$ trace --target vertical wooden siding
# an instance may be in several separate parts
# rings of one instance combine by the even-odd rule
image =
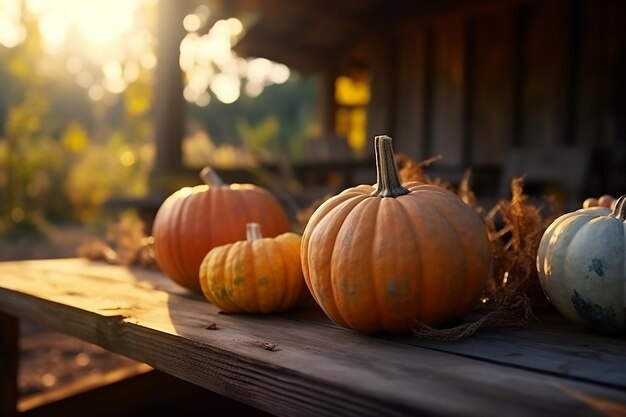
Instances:
[[[568,94],[566,89],[568,72],[575,69],[568,67],[568,51],[570,44],[570,3],[566,0],[552,0],[540,3],[531,9],[524,41],[525,67],[523,95],[523,127],[522,145],[535,147],[544,146],[556,146],[565,142],[565,118]]]
[[[471,156],[467,162],[473,165],[497,165],[506,151],[507,141],[509,144],[515,135],[513,121],[514,111],[513,100],[514,58],[514,14],[512,10],[480,16],[475,19],[474,57],[473,84],[473,99],[471,103],[471,139],[473,143]]]
[[[439,166],[459,169],[501,166],[509,150],[515,147],[553,147],[571,145],[583,145],[595,149],[601,155],[617,152],[613,166],[606,167],[599,180],[607,192],[624,185],[623,174],[609,175],[620,169],[619,158],[623,158],[626,124],[626,84],[624,72],[626,57],[626,2],[614,0],[546,0],[517,2],[477,14],[447,15],[417,21],[400,28],[397,49],[395,115],[389,132],[395,136],[398,149],[420,159],[441,153],[444,157]]]

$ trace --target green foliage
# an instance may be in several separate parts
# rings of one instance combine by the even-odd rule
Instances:
[[[150,110],[152,97],[150,73],[143,73],[123,95],[111,97],[104,102],[95,103],[89,100],[85,90],[76,83],[61,64],[68,56],[50,57],[42,53],[37,25],[25,18],[28,31],[27,39],[13,49],[0,49],[0,88],[4,94],[0,95],[0,233],[7,235],[13,229],[43,229],[49,221],[73,221],[92,222],[101,218],[103,202],[116,196],[140,196],[147,194],[147,181],[153,153],[151,138]]]
[[[317,80],[309,77],[290,81],[283,84],[266,87],[262,94],[257,97],[243,96],[233,104],[224,104],[214,100],[206,109],[189,104],[189,115],[202,126],[217,145],[226,144],[242,147],[257,153],[269,153],[282,159],[297,161],[303,159],[306,142],[309,138],[316,135],[318,128],[315,109],[318,89]]]
[[[129,84],[122,94],[106,94],[101,101],[91,101],[86,89],[77,83],[78,77],[65,67],[69,57],[80,53],[69,45],[67,51],[49,57],[43,50],[38,26],[31,16],[24,14],[21,19],[28,32],[25,41],[10,50],[0,46],[0,170],[0,235],[12,228],[42,228],[50,221],[78,220],[82,222],[94,222],[102,216],[104,202],[117,197],[140,197],[148,194],[148,180],[155,153],[153,138],[152,110],[154,85],[153,71],[141,68],[138,78]],[[317,87],[314,79],[302,79],[279,85],[268,86],[258,98],[244,97],[229,105],[215,100],[206,108],[188,105],[189,117],[207,133],[213,145],[230,145],[221,149],[222,153],[237,160],[236,148],[243,148],[254,157],[298,160],[304,155],[305,143],[317,127],[314,119]],[[103,70],[94,63],[82,58],[82,69],[93,73]]]
[[[141,151],[127,145],[114,136],[110,141],[103,145],[92,143],[70,167],[64,182],[64,190],[71,205],[75,217],[84,222],[92,222],[99,219],[102,215],[103,204],[108,200],[116,196],[141,196],[147,193],[148,164],[141,164],[123,165],[125,155],[132,160],[137,161],[135,154],[141,154]]]
[[[254,126],[251,126],[247,119],[240,117],[235,122],[238,133],[242,140],[244,146],[250,151],[254,153],[261,154],[270,151],[277,151],[276,147],[279,133],[279,121],[275,115],[271,115]]]

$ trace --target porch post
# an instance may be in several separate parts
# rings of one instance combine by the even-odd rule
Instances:
[[[154,103],[154,121],[156,154],[151,177],[151,191],[157,195],[168,195],[171,190],[168,190],[168,178],[175,174],[179,174],[182,168],[182,142],[184,135],[184,129],[185,107],[183,95],[183,76],[179,64],[180,44],[185,35],[185,31],[182,24],[186,9],[187,1],[160,0],[158,6],[157,48],[157,60]]]
[[[19,353],[18,336],[19,338],[18,324],[19,322],[17,318],[0,312],[0,416],[12,417],[17,416],[18,387],[17,382],[18,373]]]

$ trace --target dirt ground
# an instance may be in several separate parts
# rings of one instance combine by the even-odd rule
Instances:
[[[25,396],[38,393],[72,383],[85,377],[105,373],[110,370],[134,364],[132,360],[109,352],[96,346],[66,335],[54,332],[28,321],[20,321],[20,365],[18,382],[21,395]],[[42,235],[30,233],[8,239],[0,240],[0,261],[26,259],[40,259],[72,257],[76,256],[78,247],[88,239],[98,237],[97,233],[78,226],[52,228]]]

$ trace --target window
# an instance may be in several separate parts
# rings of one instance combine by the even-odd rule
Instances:
[[[340,136],[346,138],[348,144],[357,156],[363,153],[367,142],[367,107],[371,99],[370,78],[369,72],[365,69],[359,68],[350,72],[350,75],[340,75],[335,81],[335,100],[337,105],[335,115],[335,133]]]

